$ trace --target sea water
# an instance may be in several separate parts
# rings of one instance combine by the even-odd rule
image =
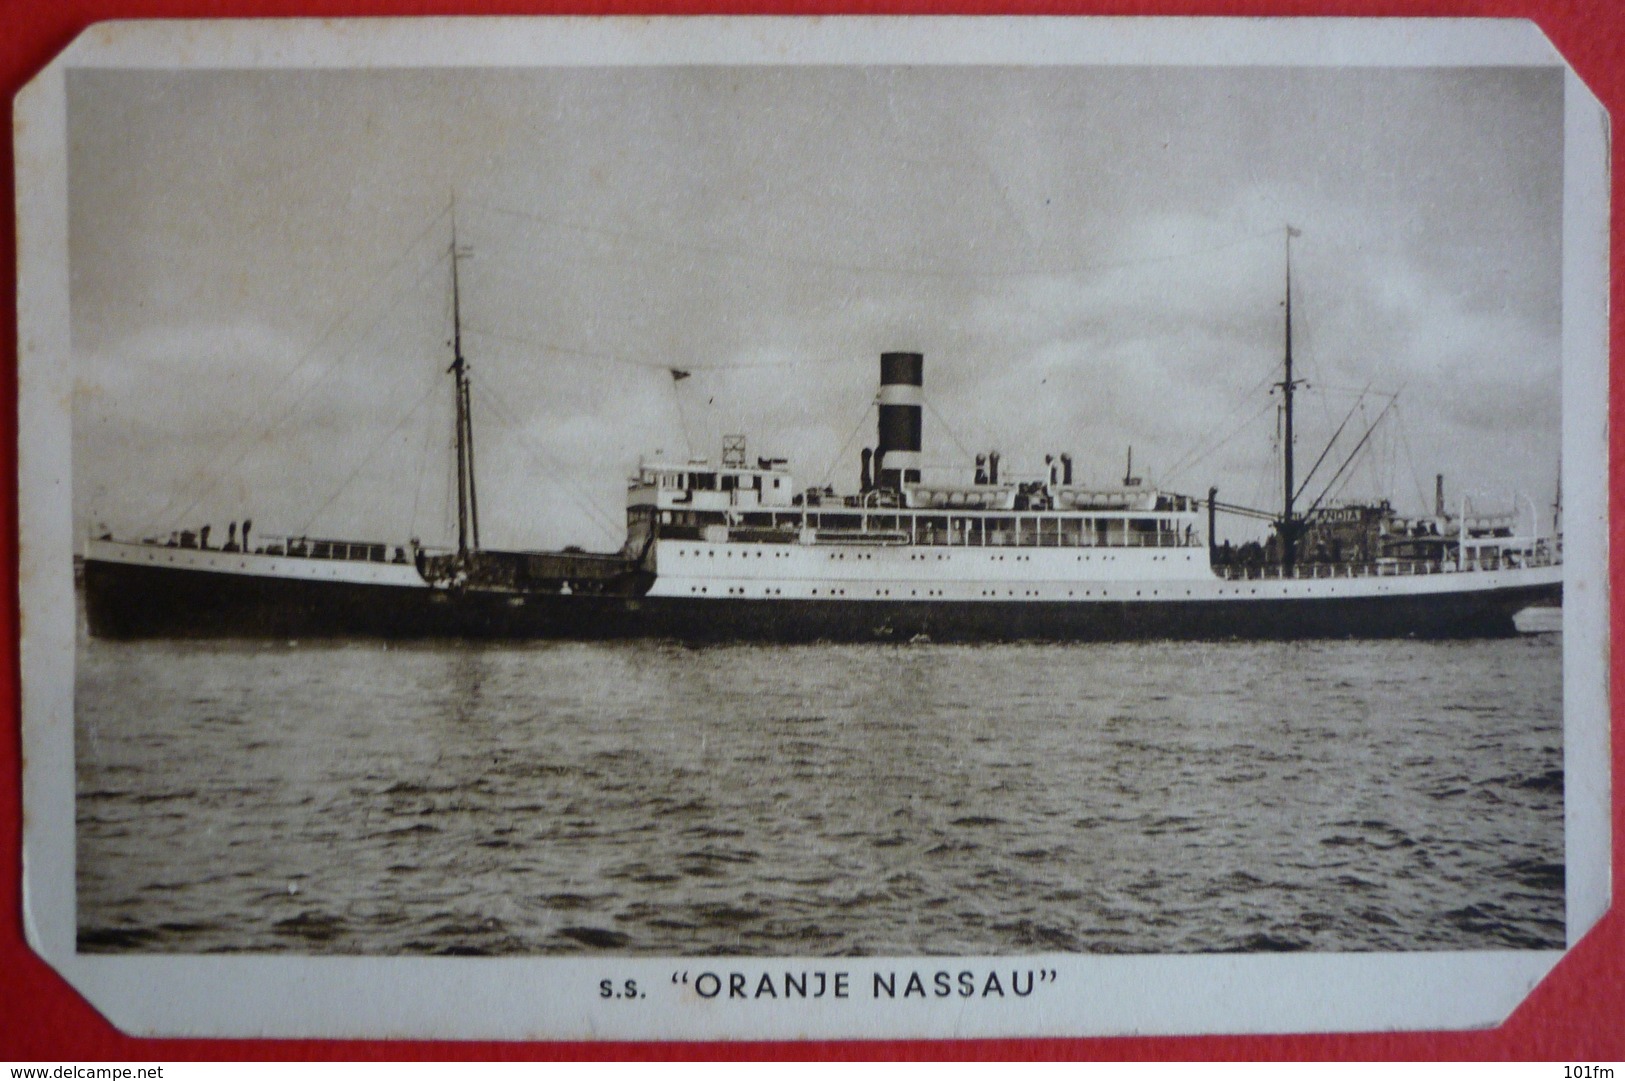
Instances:
[[[83,638],[78,652],[76,718],[78,928],[83,951],[541,955],[605,950],[649,954],[862,955],[1550,948],[1564,945],[1561,633],[1489,641],[1380,642],[730,646],[691,648],[669,643],[109,642]]]

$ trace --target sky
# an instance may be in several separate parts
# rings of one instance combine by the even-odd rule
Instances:
[[[622,540],[626,477],[642,458],[718,457],[723,433],[745,433],[751,456],[789,457],[798,485],[856,486],[860,448],[873,445],[878,354],[897,349],[925,354],[927,475],[968,481],[974,453],[998,448],[1007,477],[1041,471],[1044,454],[1072,453],[1082,482],[1121,481],[1130,445],[1136,474],[1171,489],[1272,509],[1280,503],[1278,416],[1269,384],[1282,376],[1285,226],[1299,230],[1291,248],[1300,479],[1346,416],[1353,417],[1305,492],[1311,502],[1394,393],[1395,404],[1328,498],[1389,497],[1406,512],[1428,509],[1437,472],[1451,493],[1505,507],[1515,491],[1551,505],[1559,448],[1563,84],[1560,69],[1377,69],[906,66],[70,72],[68,123],[75,514],[79,524],[137,536],[252,517],[256,533],[452,541],[451,244],[456,221],[464,351],[473,377],[482,538],[487,547],[616,549]],[[1233,519],[1219,533],[1242,540],[1258,527]]]

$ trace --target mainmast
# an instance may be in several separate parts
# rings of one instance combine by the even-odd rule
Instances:
[[[465,359],[461,347],[459,261],[466,253],[459,249],[456,237],[455,209],[453,205],[452,219],[451,260],[453,314],[453,362],[448,371],[454,375],[455,385],[458,518],[458,557],[465,562],[470,552],[479,550],[478,506],[475,479],[473,431],[471,415],[470,386]]]
[[[1302,234],[1288,224],[1286,228],[1285,251],[1285,314],[1284,379],[1278,384],[1283,394],[1283,510],[1278,532],[1282,543],[1281,554],[1283,567],[1290,568],[1295,564],[1297,532],[1297,523],[1294,511],[1295,489],[1294,466],[1293,398],[1295,389],[1302,381],[1293,378],[1291,286],[1290,247],[1291,239]]]
[[[1559,455],[1555,495],[1553,507],[1553,534],[1554,538],[1561,536],[1562,530],[1562,508],[1563,504],[1562,491],[1562,468],[1561,455]]]

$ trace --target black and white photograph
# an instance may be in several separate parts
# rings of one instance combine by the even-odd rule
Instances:
[[[24,426],[53,424],[59,457],[24,453],[25,643],[24,698],[53,788],[43,869],[57,953],[137,1028],[208,1033],[243,1024],[227,987],[326,986],[290,1011],[286,1034],[416,1034],[949,1035],[1494,1023],[1606,905],[1605,193],[1600,110],[1531,26],[1352,27],[1338,63],[1303,26],[1225,26],[1097,20],[881,20],[867,28],[714,20],[719,46],[665,23],[539,22],[359,29],[215,24],[200,44],[138,24],[77,45],[40,99],[60,114],[56,233],[24,253],[24,309],[59,331],[23,357]],[[547,989],[527,1012],[455,1021],[407,998],[503,971]],[[128,961],[210,974],[182,1012],[141,1000]],[[397,1003],[351,1016],[315,1004],[394,970]],[[1216,987],[1267,983],[1255,1021]],[[1354,971],[1327,1006],[1298,992]]]

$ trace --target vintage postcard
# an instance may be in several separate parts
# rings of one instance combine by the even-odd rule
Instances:
[[[1472,1027],[1501,1021],[1609,904],[1606,509],[1607,116],[1532,24],[1506,20],[586,19],[111,23],[85,33],[17,99],[26,920],[31,944],[117,1026],[138,1034],[688,1039],[1044,1036]]]

